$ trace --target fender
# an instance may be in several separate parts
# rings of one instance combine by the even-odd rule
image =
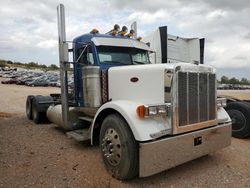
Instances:
[[[94,131],[96,131],[96,119],[97,121],[99,115],[105,110],[110,109],[115,111],[121,115],[126,121],[132,132],[134,136],[135,140],[142,142],[144,141],[148,141],[167,134],[171,133],[171,122],[170,117],[164,117],[144,118],[140,118],[137,116],[136,109],[139,105],[143,105],[142,104],[137,102],[124,100],[119,100],[115,101],[111,101],[106,103],[98,109],[91,126],[91,144],[93,144],[94,136]]]
[[[231,118],[230,117],[226,111],[223,107],[219,107],[221,108],[218,108],[217,113],[217,119],[219,124],[222,123],[224,123],[231,122]]]

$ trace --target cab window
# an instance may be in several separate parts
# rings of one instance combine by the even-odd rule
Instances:
[[[91,46],[83,46],[82,48],[78,49],[77,58],[78,56],[77,60],[78,58],[78,63],[88,65],[92,65],[94,64],[94,60],[92,51]]]

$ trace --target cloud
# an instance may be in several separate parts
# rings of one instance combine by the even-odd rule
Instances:
[[[203,2],[209,5],[214,8],[227,9],[234,11],[240,11],[238,10],[248,9],[250,5],[250,1],[248,0],[236,0],[238,1],[230,0],[210,0],[208,1],[204,0],[201,2]]]
[[[250,14],[250,1],[246,0],[213,0],[209,1],[205,0],[196,0],[192,1],[184,0],[173,0],[169,1],[161,0],[156,0],[152,1],[146,0],[137,1],[131,0],[124,1],[110,0],[76,0],[72,1],[68,0],[35,0],[31,1],[27,0],[8,0],[1,2],[0,11],[0,52],[1,50],[0,58],[13,59],[21,61],[36,61],[45,64],[57,63],[58,59],[57,38],[56,7],[58,3],[63,3],[66,8],[66,19],[67,39],[70,40],[77,36],[90,31],[93,28],[97,28],[102,33],[108,32],[115,23],[128,26],[134,21],[138,21],[138,30],[140,36],[146,35],[150,33],[158,27],[164,25],[168,25],[168,31],[172,34],[187,37],[206,37],[205,55],[206,63],[214,66],[220,69],[224,68],[235,69],[236,67],[245,68],[249,68],[250,56],[250,34],[249,30],[250,26],[249,18]]]

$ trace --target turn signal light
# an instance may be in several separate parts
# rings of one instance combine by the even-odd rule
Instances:
[[[145,106],[143,105],[139,106],[138,106],[136,110],[137,114],[140,118],[144,118],[145,116]]]

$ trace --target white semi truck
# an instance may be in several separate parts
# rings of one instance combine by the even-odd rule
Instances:
[[[64,7],[61,3],[58,7],[59,50],[61,85],[61,93],[48,96],[27,96],[26,111],[27,117],[36,123],[40,123],[46,119],[67,130],[69,136],[79,141],[90,141],[92,145],[100,145],[100,151],[106,168],[116,179],[129,179],[137,176],[146,177],[218,150],[230,145],[231,141],[231,119],[223,108],[225,104],[223,99],[217,99],[216,92],[216,74],[215,69],[209,66],[200,64],[200,59],[194,59],[190,56],[189,64],[175,58],[174,62],[169,62],[158,64],[150,62],[149,54],[155,54],[151,47],[136,37],[136,31],[132,30],[126,35],[127,28],[123,27],[121,31],[117,24],[112,30],[105,34],[101,34],[95,29],[88,33],[75,38],[72,43],[72,49],[68,49],[65,31]],[[67,79],[69,64],[73,64],[74,86],[73,92],[69,93]],[[73,53],[73,61],[69,61],[68,51]],[[193,52],[195,57],[199,53]],[[166,44],[164,49],[168,48]]]

